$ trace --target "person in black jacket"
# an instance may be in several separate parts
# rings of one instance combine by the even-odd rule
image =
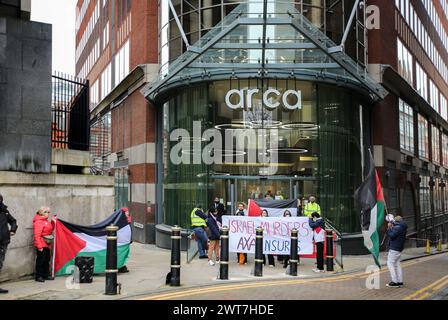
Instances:
[[[217,197],[215,197],[214,201],[211,205],[209,209],[215,209],[217,212],[219,217],[221,218],[225,213],[225,208],[224,204],[221,203],[219,198]]]
[[[16,221],[13,216],[9,213],[7,206],[3,202],[3,197],[4,196],[0,195],[0,270],[1,272],[5,258],[8,246],[10,242],[10,237],[15,235],[17,229],[17,225]],[[0,294],[4,294],[8,293],[8,291],[0,288]]]
[[[395,288],[403,286],[403,276],[400,261],[406,238],[407,228],[407,224],[403,220],[401,216],[396,216],[393,220],[388,223],[388,227],[387,234],[390,238],[389,245],[389,251],[387,261],[387,265],[391,275],[391,282],[385,286]]]
[[[213,266],[215,264],[212,260],[213,252],[215,252],[216,263],[220,263],[220,230],[222,227],[222,221],[218,214],[216,209],[213,208],[209,210],[209,214],[206,222],[210,232],[209,236],[209,240],[208,257],[209,265]]]

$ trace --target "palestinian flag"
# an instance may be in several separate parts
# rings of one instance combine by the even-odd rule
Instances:
[[[291,213],[291,216],[297,216],[297,212],[298,210],[297,206],[298,202],[297,200],[277,200],[255,199],[256,200],[250,199],[248,209],[248,216],[261,216],[264,209],[267,209],[269,217],[283,217],[284,212],[288,209]]]
[[[379,261],[379,253],[380,245],[379,232],[378,232],[384,221],[385,202],[381,184],[376,170],[374,161],[371,153],[369,150],[369,155],[370,159],[369,164],[369,172],[364,181],[355,193],[355,198],[358,203],[361,210],[361,222],[362,232],[364,239],[364,245],[372,254],[376,264],[381,268]]]
[[[81,226],[57,219],[55,229],[55,245],[53,257],[54,271],[55,275],[67,275],[73,273],[75,258],[81,256],[94,257],[94,273],[104,273],[106,268],[106,250],[107,244],[105,228],[112,224],[118,226],[117,237],[118,235],[117,246],[117,267],[120,268],[125,265],[128,259],[130,251],[131,233],[131,227],[124,212],[120,210],[114,213],[107,219],[95,225],[89,226]]]

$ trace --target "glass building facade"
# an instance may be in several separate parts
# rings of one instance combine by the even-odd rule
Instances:
[[[160,161],[158,193],[164,223],[189,228],[191,211],[198,202],[206,207],[217,195],[226,206],[228,214],[233,214],[239,202],[248,203],[248,199],[263,198],[269,191],[286,199],[297,198],[302,200],[312,195],[317,196],[323,215],[332,221],[341,232],[356,233],[360,231],[359,215],[354,206],[353,193],[362,181],[363,162],[370,134],[368,118],[371,104],[384,96],[384,89],[371,79],[355,54],[350,56],[336,45],[344,30],[344,6],[350,1],[334,1],[334,12],[328,12],[328,1],[247,1],[203,1],[172,1],[190,46],[183,42],[181,32],[167,4],[161,3],[161,73],[158,81],[145,87],[144,94],[158,108],[159,116]],[[341,20],[329,16],[338,14],[340,5]]]

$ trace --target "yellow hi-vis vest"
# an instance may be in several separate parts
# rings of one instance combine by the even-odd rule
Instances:
[[[195,208],[194,208],[191,213],[191,226],[194,227],[206,226],[206,221],[197,215],[196,216],[196,211],[201,209]]]
[[[316,202],[314,203],[309,202],[305,207],[304,212],[305,216],[310,217],[312,213],[316,212],[320,214],[319,215],[321,214],[321,210],[319,205]]]

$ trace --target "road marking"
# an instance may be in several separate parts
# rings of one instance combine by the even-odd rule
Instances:
[[[443,287],[444,285],[448,283],[448,275],[447,275],[442,278],[438,280],[437,280],[425,287],[420,289],[402,299],[405,300],[413,300],[417,299],[418,300],[422,300],[417,296],[422,295],[426,297],[430,294],[426,293],[434,287],[434,289]]]
[[[439,279],[425,287],[420,289],[402,299],[405,300],[410,300],[414,299],[421,300],[425,298],[430,295],[432,295],[427,292],[432,289],[433,291],[441,288],[445,285],[448,284],[448,275],[447,275],[440,279]]]
[[[190,289],[183,291],[170,292],[157,295],[148,296],[138,300],[161,300],[172,299],[207,293],[234,290],[240,290],[252,288],[268,286],[291,285],[319,282],[320,283],[338,282],[348,280],[353,280],[357,278],[361,279],[367,276],[366,272],[357,272],[357,273],[341,276],[337,276],[325,278],[321,278],[290,280],[263,281],[259,281],[248,283],[229,285],[222,285],[210,287],[205,287],[193,289]],[[436,255],[433,256],[424,257],[402,263],[402,267],[408,267],[420,263],[432,260],[441,256]],[[384,273],[388,271],[388,268],[383,268],[379,273]]]

